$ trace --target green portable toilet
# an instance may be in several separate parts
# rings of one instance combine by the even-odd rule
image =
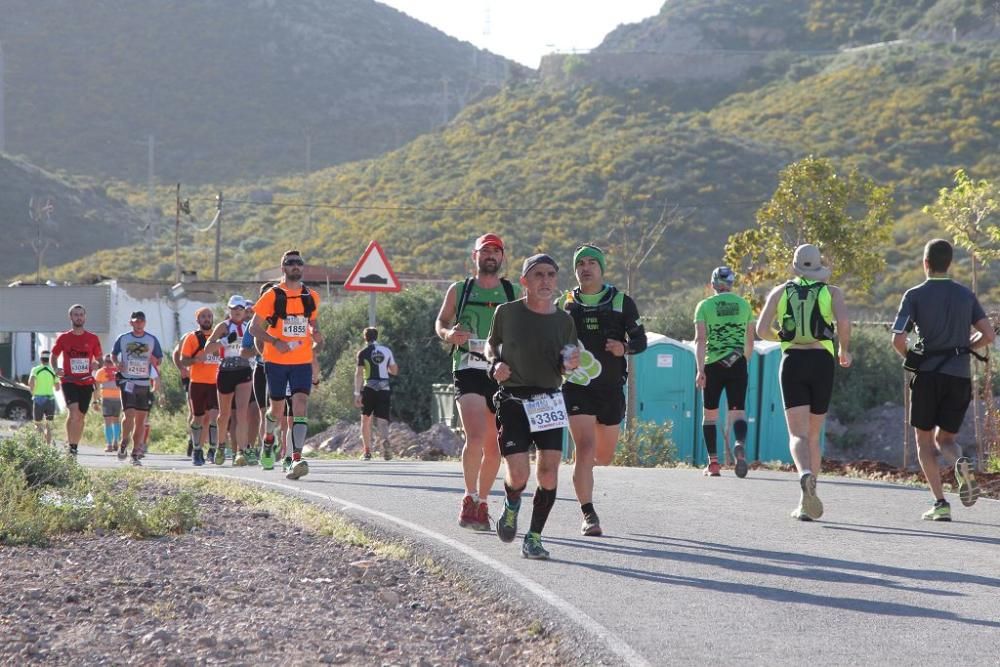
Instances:
[[[696,422],[700,428],[700,416],[696,419],[698,411],[698,393],[694,383],[696,367],[693,346],[655,333],[647,333],[647,350],[632,357],[632,370],[636,378],[637,398],[636,415],[639,420],[662,424],[669,420],[672,424],[671,438],[676,447],[679,461],[692,463],[694,458]]]

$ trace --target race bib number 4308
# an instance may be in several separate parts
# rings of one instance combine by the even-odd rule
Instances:
[[[526,400],[523,404],[528,420],[531,432],[538,432],[561,428],[568,427],[568,418],[565,403],[561,392],[531,400]]]
[[[283,319],[282,332],[284,338],[301,338],[307,335],[308,322],[304,316],[291,316],[284,320]]]

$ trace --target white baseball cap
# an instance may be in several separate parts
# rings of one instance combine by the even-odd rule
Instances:
[[[232,295],[228,302],[228,308],[246,308],[247,300],[243,296],[239,295]]]

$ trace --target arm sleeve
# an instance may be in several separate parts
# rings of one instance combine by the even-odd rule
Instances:
[[[909,332],[913,329],[914,323],[912,319],[912,304],[909,291],[902,297],[898,311],[892,326],[892,333],[905,333]]]
[[[634,300],[627,296],[626,297],[623,304],[623,313],[625,329],[625,333],[627,338],[627,353],[632,354],[637,354],[643,352],[647,346],[647,341],[644,328],[640,321],[638,310]]]

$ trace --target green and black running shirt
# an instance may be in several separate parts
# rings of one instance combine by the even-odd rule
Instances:
[[[739,296],[730,292],[723,292],[703,300],[697,305],[694,318],[694,323],[703,322],[706,330],[706,353],[705,364],[711,364],[725,357],[735,350],[743,352],[747,325],[753,318],[752,308],[746,300]]]
[[[477,281],[472,281],[469,293],[457,317],[457,322],[463,330],[471,332],[472,336],[466,345],[456,347],[453,354],[453,371],[468,369],[486,370],[489,366],[485,358],[485,347],[496,307],[508,301],[506,291],[501,283],[489,290],[480,286]],[[456,307],[458,307],[465,281],[459,281],[454,284],[454,290],[456,297]],[[521,297],[521,287],[513,282],[514,301]]]

